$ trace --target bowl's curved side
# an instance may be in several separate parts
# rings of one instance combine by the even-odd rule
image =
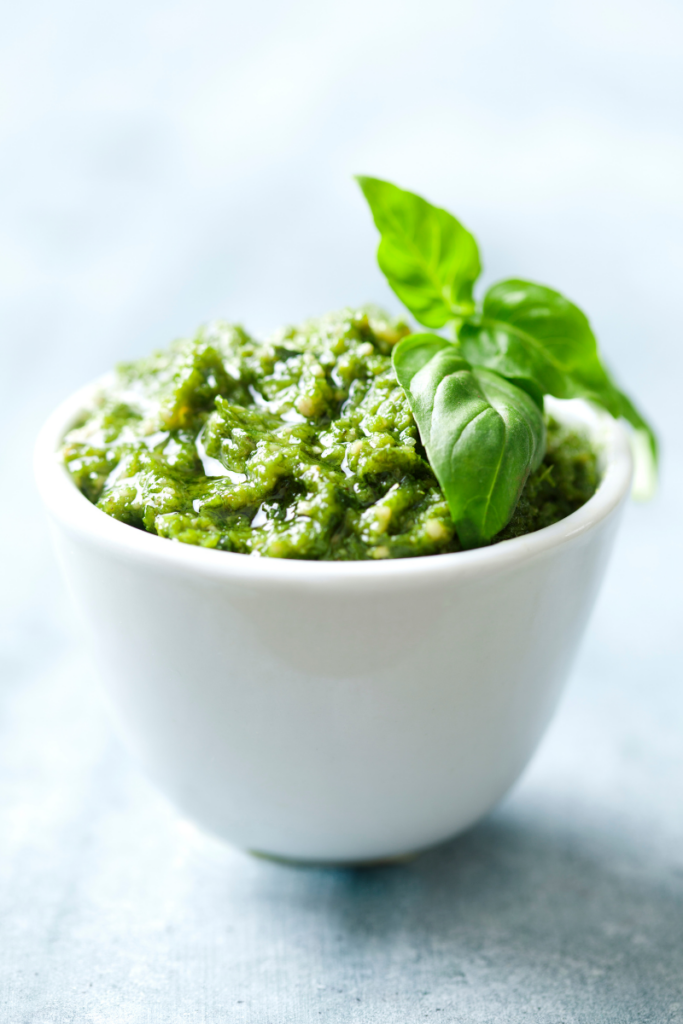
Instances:
[[[81,496],[54,455],[62,435],[84,404],[81,396],[63,408],[45,428],[36,450],[36,473],[53,521],[58,552],[86,623],[113,708],[132,751],[161,786],[194,820],[241,846],[299,860],[357,862],[399,855],[431,845],[468,826],[499,800],[525,766],[553,712],[600,583],[631,477],[626,436],[620,426],[574,404],[572,413],[590,428],[604,464],[599,492],[576,514],[548,529],[480,551],[380,563],[332,564],[279,562],[187,547],[142,533],[107,517]]]

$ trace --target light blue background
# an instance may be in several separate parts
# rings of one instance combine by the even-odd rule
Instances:
[[[0,1017],[15,1022],[355,1022],[470,1021],[683,1022],[683,717],[681,635],[681,421],[683,236],[683,5],[656,0],[541,2],[259,2],[53,2],[5,5],[0,36],[0,309],[2,452],[0,665]],[[374,263],[375,233],[352,175],[386,176],[452,210],[476,233],[484,253],[486,282],[513,274],[558,286],[589,312],[610,366],[658,426],[663,442],[662,487],[652,504],[630,507],[604,591],[560,713],[522,784],[487,824],[409,867],[363,874],[300,872],[254,862],[194,832],[139,776],[110,735],[52,558],[31,478],[30,444],[43,418],[66,394],[120,360],[140,355],[218,314],[259,332],[339,305],[375,300],[397,308]]]

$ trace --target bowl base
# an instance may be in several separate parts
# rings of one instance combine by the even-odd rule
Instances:
[[[401,865],[412,862],[419,857],[420,852],[410,852],[402,854],[365,860],[320,860],[288,857],[258,850],[247,850],[249,854],[256,858],[265,860],[292,867],[303,868],[362,869]]]

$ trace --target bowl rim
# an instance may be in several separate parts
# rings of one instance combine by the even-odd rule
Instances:
[[[124,524],[98,509],[78,490],[59,455],[59,447],[64,436],[81,414],[91,406],[112,374],[107,374],[77,390],[61,403],[46,420],[37,437],[34,452],[34,471],[39,493],[51,517],[69,531],[94,544],[115,550],[118,558],[155,563],[159,567],[218,579],[229,578],[257,582],[341,585],[411,581],[448,574],[464,578],[499,571],[542,556],[580,538],[597,527],[623,503],[629,492],[634,471],[629,437],[624,424],[581,399],[562,400],[546,397],[547,409],[562,422],[586,428],[597,451],[601,478],[595,493],[580,509],[549,527],[490,546],[464,551],[397,559],[354,561],[324,561],[257,557],[176,542]]]

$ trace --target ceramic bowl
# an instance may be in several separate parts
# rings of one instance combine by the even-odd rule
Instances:
[[[580,402],[548,402],[555,417],[587,428],[599,453],[601,482],[595,495],[576,513],[549,528],[484,549],[412,559],[338,563],[258,558],[175,543],[122,524],[95,508],[75,487],[57,455],[62,437],[93,399],[93,385],[71,397],[49,418],[37,442],[35,465],[40,491],[50,516],[57,553],[80,611],[118,727],[135,757],[166,794],[195,822],[242,848],[301,861],[353,863],[396,857],[429,847],[467,828],[496,804],[521,774],[552,716],[602,580],[633,470],[624,427]]]

